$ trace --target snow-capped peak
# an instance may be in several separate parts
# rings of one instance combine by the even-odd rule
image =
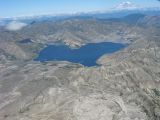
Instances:
[[[115,9],[121,9],[119,10],[128,9],[135,9],[139,7],[135,4],[129,1],[125,1],[127,2],[123,2],[119,4],[116,6],[115,5]]]

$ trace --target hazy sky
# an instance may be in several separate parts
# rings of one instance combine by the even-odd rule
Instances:
[[[121,5],[122,8],[124,4],[126,2],[130,2],[129,5],[133,4],[133,6],[148,7],[160,7],[160,2],[159,2],[156,0],[115,0],[0,0],[0,17],[22,16],[29,15],[50,14],[49,13],[57,14],[66,13],[68,13],[85,12],[96,11],[104,11],[115,7],[116,6]]]

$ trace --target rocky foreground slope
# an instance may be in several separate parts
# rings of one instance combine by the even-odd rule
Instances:
[[[112,55],[103,55],[97,62],[102,66],[88,67],[83,67],[85,66],[64,62],[54,62],[42,63],[30,61],[17,60],[17,58],[14,60],[11,55],[2,49],[0,52],[0,114],[0,120],[160,120],[160,39],[159,26],[158,17],[145,17],[142,24],[142,19],[138,27],[143,30],[139,33],[141,37],[133,41],[127,48]],[[22,48],[22,46],[19,47],[23,50],[27,50]]]

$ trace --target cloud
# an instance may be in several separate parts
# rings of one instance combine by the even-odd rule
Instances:
[[[6,25],[6,29],[12,31],[16,31],[21,29],[26,26],[28,25],[25,23],[20,22],[16,21],[13,21],[11,22]]]
[[[129,1],[125,1],[127,2],[123,2],[116,6],[115,9],[136,9],[137,7],[137,5]]]

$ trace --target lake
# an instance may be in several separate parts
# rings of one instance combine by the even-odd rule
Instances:
[[[25,39],[20,41],[19,42],[19,43],[24,44],[28,43],[32,43],[31,39]]]
[[[67,61],[75,63],[79,63],[85,66],[89,66],[88,67],[97,65],[96,61],[103,55],[106,54],[110,54],[122,49],[126,46],[126,45],[119,43],[105,42],[101,42],[103,43],[90,43],[83,46],[77,49],[72,49],[65,45],[48,45],[47,47],[40,51],[39,55],[38,56],[35,60],[35,61],[39,61],[43,62],[48,61]]]

